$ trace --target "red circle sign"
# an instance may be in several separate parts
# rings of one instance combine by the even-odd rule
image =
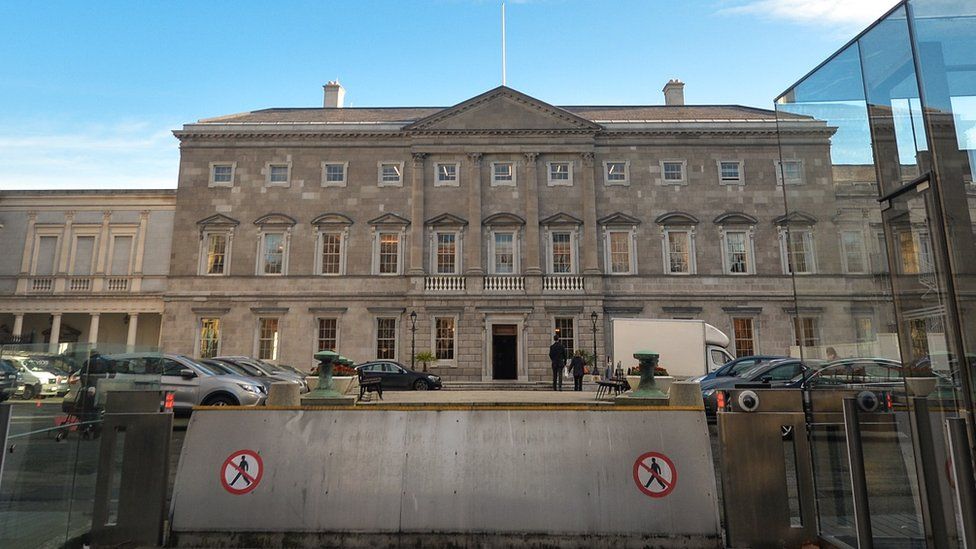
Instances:
[[[672,492],[677,482],[677,470],[672,461],[666,456],[657,452],[648,452],[638,457],[633,466],[633,478],[640,491],[653,498],[663,498]]]
[[[219,472],[221,483],[225,490],[234,495],[242,495],[250,492],[258,486],[263,475],[263,461],[257,453],[251,450],[244,449],[232,453],[223,463]]]

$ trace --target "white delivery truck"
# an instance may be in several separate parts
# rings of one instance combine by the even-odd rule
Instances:
[[[684,320],[629,318],[611,318],[612,358],[615,368],[619,362],[624,372],[639,365],[633,355],[639,351],[649,350],[659,354],[659,365],[667,370],[669,374],[679,380],[703,375],[734,359],[726,350],[730,343],[729,337],[717,328],[699,320]]]

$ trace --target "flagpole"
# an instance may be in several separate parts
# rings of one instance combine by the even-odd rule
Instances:
[[[502,42],[502,85],[505,86],[506,84],[506,40],[505,17],[505,4],[503,1],[501,8],[501,20]]]

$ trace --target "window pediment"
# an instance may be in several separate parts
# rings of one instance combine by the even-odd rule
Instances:
[[[726,212],[715,218],[713,222],[720,225],[754,225],[758,223],[758,220],[753,216],[740,212]]]
[[[312,220],[311,224],[318,227],[335,226],[348,226],[354,223],[352,219],[342,214],[333,212],[331,213],[326,213],[318,216]]]
[[[404,227],[410,225],[410,220],[394,213],[387,213],[368,221],[368,224],[374,226],[389,226]]]
[[[514,214],[503,212],[490,215],[486,217],[482,220],[482,225],[489,226],[522,226],[526,223],[524,219]]]
[[[452,214],[445,213],[426,220],[425,225],[432,227],[463,227],[468,225],[468,221]]]
[[[812,225],[817,223],[818,219],[811,215],[801,211],[793,211],[788,214],[778,217],[773,220],[773,224],[781,226],[786,225]]]
[[[611,226],[634,226],[638,225],[642,222],[637,218],[621,212],[616,212],[597,220],[598,225]]]
[[[679,211],[672,211],[661,215],[656,218],[655,223],[662,225],[696,225],[700,222],[698,218],[688,213]]]
[[[560,225],[565,226],[579,226],[583,224],[582,220],[566,213],[561,212],[540,220],[540,226],[556,226]]]
[[[235,227],[239,225],[239,221],[222,214],[215,214],[201,220],[197,221],[197,225],[203,228],[213,227],[222,228]]]
[[[290,227],[296,225],[297,221],[293,218],[287,215],[278,213],[271,213],[260,217],[254,221],[254,224],[258,226],[269,226]]]

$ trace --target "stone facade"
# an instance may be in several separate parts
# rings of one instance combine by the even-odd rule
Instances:
[[[515,366],[518,379],[541,380],[549,377],[547,351],[559,319],[578,349],[594,349],[591,315],[596,312],[596,347],[602,363],[608,350],[608,319],[618,316],[702,319],[733,335],[733,318],[751,319],[753,352],[788,353],[796,343],[792,315],[814,318],[802,343],[815,348],[831,332],[851,334],[857,315],[872,315],[887,286],[873,272],[884,271],[868,213],[877,210],[873,197],[857,188],[858,167],[832,168],[828,145],[833,129],[808,117],[780,122],[785,170],[780,178],[776,118],[774,112],[737,106],[555,107],[503,86],[449,108],[361,108],[273,109],[204,120],[174,132],[181,142],[181,164],[161,343],[170,352],[201,354],[201,322],[219,321],[219,342],[208,353],[258,355],[307,368],[318,345],[319,319],[335,319],[337,350],[359,361],[378,357],[378,333],[390,322],[395,346],[388,355],[409,364],[412,349],[436,351],[435,318],[441,319],[441,356],[430,368],[450,380],[482,380],[508,376],[511,358],[492,344],[512,332],[516,343]],[[781,244],[788,227],[808,233],[810,273],[795,278],[806,290],[798,311]],[[692,250],[681,255],[689,273],[669,274],[665,231],[688,234]],[[841,225],[860,231],[863,268],[853,275],[842,260]],[[323,238],[341,238],[337,275],[323,274]],[[381,274],[379,247],[382,239],[398,242],[398,254],[385,256],[392,274]],[[730,272],[732,238],[746,243],[747,261]],[[513,234],[514,263],[509,274],[504,254],[507,234]],[[820,318],[851,318],[850,325],[819,326]],[[512,180],[493,177],[498,164],[511,166]],[[873,338],[891,319],[872,317]],[[617,268],[611,268],[609,232],[615,237]],[[439,232],[454,237],[454,247],[437,245]],[[791,188],[788,211],[780,182],[784,176]],[[852,287],[861,302],[851,306]]]

